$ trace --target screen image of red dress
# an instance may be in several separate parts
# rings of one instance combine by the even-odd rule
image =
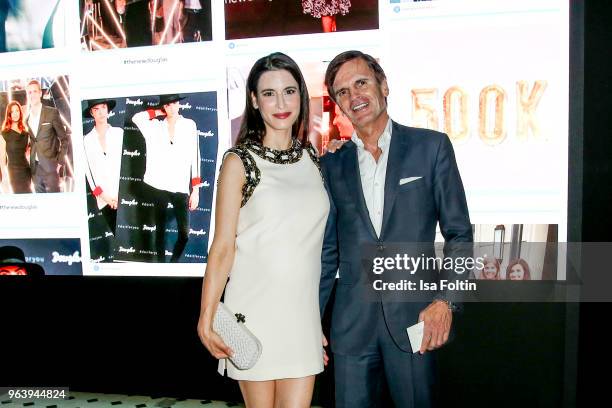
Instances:
[[[336,15],[339,14],[344,15],[348,14],[351,6],[351,0],[302,0],[302,6],[304,14],[309,14],[316,18],[321,19],[322,27],[323,32],[331,32],[336,31]]]

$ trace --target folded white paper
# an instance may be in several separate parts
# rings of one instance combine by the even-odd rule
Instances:
[[[413,353],[419,352],[421,346],[423,337],[424,329],[424,321],[420,322],[407,328],[407,332]]]

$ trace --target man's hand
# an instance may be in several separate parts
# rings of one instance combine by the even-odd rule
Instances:
[[[323,355],[324,362],[324,366],[327,366],[329,361],[329,358],[325,349],[328,345],[328,342],[325,336],[325,335],[322,334]]]
[[[189,209],[190,211],[194,211],[197,207],[199,203],[199,188],[193,188],[189,198]]]
[[[447,342],[449,335],[452,322],[452,313],[445,301],[437,300],[433,302],[424,310],[419,315],[419,322],[424,321],[424,330],[422,342],[419,352],[423,355],[426,351],[430,351],[440,347]]]

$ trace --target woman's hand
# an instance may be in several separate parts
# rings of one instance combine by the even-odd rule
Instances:
[[[329,361],[329,358],[326,351],[325,347],[329,346],[328,345],[328,342],[325,336],[325,335],[322,334],[323,355],[324,365],[325,366],[327,366]]]
[[[227,358],[234,354],[230,347],[226,345],[219,335],[212,329],[212,324],[202,317],[198,321],[197,331],[202,344],[205,346],[212,356],[218,359]]]
[[[346,144],[346,140],[333,139],[328,142],[326,149],[326,152],[333,153],[334,153],[342,147],[345,142]]]

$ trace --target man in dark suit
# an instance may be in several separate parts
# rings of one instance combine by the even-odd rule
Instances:
[[[40,83],[36,80],[31,80],[26,87],[28,102],[28,111],[26,119],[31,141],[30,164],[36,193],[60,192],[60,171],[65,164],[66,156],[69,145],[69,140],[57,109],[43,105],[41,101],[42,91]]]
[[[435,404],[435,354],[428,352],[441,346],[448,340],[454,307],[452,293],[445,291],[422,294],[417,300],[409,293],[402,298],[393,293],[374,292],[372,282],[372,269],[362,268],[362,259],[370,247],[380,257],[394,257],[389,248],[397,243],[426,245],[432,251],[438,222],[445,241],[445,256],[456,256],[455,244],[472,242],[472,232],[464,191],[450,141],[446,135],[435,131],[405,127],[392,121],[388,116],[386,99],[389,93],[385,73],[375,59],[358,51],[349,51],[336,56],[327,69],[325,81],[330,96],[350,120],[355,130],[351,140],[336,152],[322,157],[321,164],[331,203],[323,247],[320,292],[320,307],[323,314],[338,271],[339,275],[332,315],[331,344],[334,358],[337,407],[367,407],[380,405],[381,387],[386,381],[395,407],[428,407]],[[412,349],[406,329],[420,321],[424,321],[424,331],[419,353]]]

